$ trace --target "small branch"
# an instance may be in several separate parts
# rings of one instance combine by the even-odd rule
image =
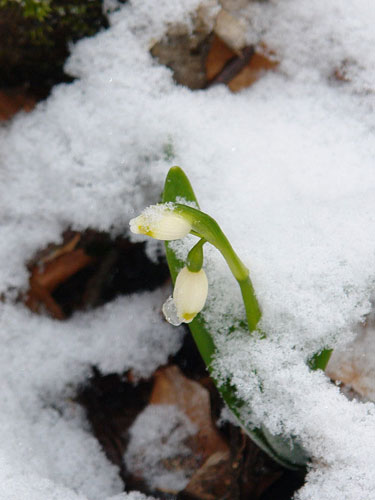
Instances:
[[[240,55],[232,58],[227,62],[219,73],[212,79],[206,84],[205,88],[209,88],[215,85],[220,84],[228,84],[234,77],[238,75],[241,71],[251,60],[254,55],[255,51],[254,46],[248,46],[242,50]]]

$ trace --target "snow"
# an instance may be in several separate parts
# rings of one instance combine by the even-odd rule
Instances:
[[[8,304],[2,306],[1,323],[0,380],[2,399],[0,418],[1,459],[4,464],[0,469],[3,476],[0,489],[0,498],[39,498],[63,498],[67,500],[78,498],[101,499],[123,490],[116,467],[108,462],[86,423],[81,407],[73,400],[78,386],[90,376],[92,366],[97,366],[103,373],[120,372],[133,368],[135,375],[150,376],[159,365],[166,363],[169,353],[175,352],[181,344],[181,331],[176,331],[161,319],[159,311],[164,294],[160,291],[140,295],[120,298],[105,306],[89,313],[78,314],[66,323],[36,316],[21,307]],[[22,487],[26,487],[29,494],[23,495]]]
[[[355,339],[350,343],[342,347],[337,349],[333,352],[326,370],[329,376],[339,384],[344,382],[350,396],[358,399],[375,401],[375,388],[374,384],[375,376],[375,361],[372,353],[374,352],[375,332],[374,311],[371,312],[364,324],[359,325]]]
[[[128,470],[136,476],[144,478],[151,489],[157,488],[163,491],[177,492],[183,490],[188,483],[190,477],[194,471],[191,463],[184,463],[184,459],[192,461],[192,451],[188,447],[186,443],[190,437],[197,433],[197,427],[189,420],[187,416],[174,405],[159,404],[147,406],[137,417],[129,431],[130,439],[124,460]],[[178,463],[179,467],[175,471],[173,465]]]
[[[248,22],[248,39],[261,41],[276,54],[280,67],[235,96],[222,86],[195,92],[174,84],[169,69],[159,66],[147,51],[174,21],[191,24],[191,14],[201,2],[140,0],[127,3],[111,15],[111,29],[76,44],[66,70],[79,79],[74,84],[57,86],[49,99],[30,114],[21,114],[0,130],[0,238],[1,348],[0,499],[26,498],[42,500],[107,499],[122,492],[116,468],[107,461],[78,407],[70,399],[76,387],[89,376],[91,365],[98,365],[104,373],[129,369],[146,376],[178,349],[180,334],[160,320],[160,308],[168,293],[158,292],[120,299],[96,311],[77,315],[64,324],[31,314],[13,300],[27,285],[27,261],[50,242],[58,242],[65,228],[108,230],[114,235],[126,232],[128,222],[146,206],[158,202],[165,175],[172,163],[182,165],[190,178],[202,208],[218,221],[248,267],[263,311],[262,326],[268,339],[251,338],[239,330],[229,338],[223,333],[231,315],[243,311],[235,281],[214,249],[204,251],[210,288],[205,315],[212,326],[219,351],[215,368],[235,381],[241,396],[252,404],[254,423],[262,422],[272,431],[298,435],[313,459],[306,483],[295,497],[300,500],[371,500],[375,492],[374,404],[348,401],[322,373],[310,373],[304,363],[314,352],[326,346],[343,348],[371,308],[375,274],[374,72],[374,4],[368,1],[283,0],[252,4],[235,14]],[[193,237],[176,244],[185,255]],[[136,493],[116,498],[143,498]]]
[[[139,492],[133,491],[134,492],[120,494],[110,498],[109,500],[153,500],[154,498],[155,497],[146,496]]]

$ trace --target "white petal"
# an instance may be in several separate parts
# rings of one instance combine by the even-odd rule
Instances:
[[[153,237],[157,239],[164,240],[174,240],[182,238],[186,236],[190,232],[191,228],[191,223],[181,216],[172,212],[167,212],[160,220],[153,229]]]
[[[142,233],[140,229],[142,226],[143,228],[144,220],[142,215],[139,216],[130,220],[129,223],[131,232],[132,232],[136,234],[142,234]]]
[[[130,220],[130,228],[133,233],[138,234],[144,234],[160,240],[176,240],[184,237],[191,231],[191,222],[182,216],[174,212],[171,208],[164,205],[155,205],[149,207],[142,212],[142,214],[135,218]]]
[[[203,269],[198,272],[190,272],[186,266],[180,272],[177,277],[173,294],[173,298],[176,305],[177,311],[180,318],[187,323],[191,322],[194,318],[203,308],[205,304],[208,292],[208,283],[206,275]]]

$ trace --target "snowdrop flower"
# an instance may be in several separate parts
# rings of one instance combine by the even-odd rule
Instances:
[[[173,300],[179,317],[181,322],[190,323],[203,308],[205,304],[208,292],[208,283],[206,275],[203,269],[202,269],[197,272],[192,272],[185,266],[179,273],[176,280],[173,295]]]
[[[143,234],[159,240],[176,240],[185,237],[191,230],[192,226],[191,221],[173,210],[173,204],[161,204],[147,207],[139,216],[130,220],[130,228],[133,233],[138,234]]]

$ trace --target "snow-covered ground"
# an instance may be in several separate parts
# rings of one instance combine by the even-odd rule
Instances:
[[[298,435],[313,458],[306,484],[297,494],[298,500],[373,500],[375,496],[375,405],[347,400],[322,373],[310,373],[304,361],[322,347],[341,345],[350,340],[355,326],[369,313],[375,282],[375,120],[374,116],[375,64],[375,4],[367,0],[329,1],[289,0],[251,3],[237,14],[247,23],[249,41],[261,41],[277,54],[280,65],[251,87],[235,95],[223,86],[194,92],[173,83],[171,72],[150,57],[148,50],[153,40],[160,38],[171,22],[187,22],[199,4],[199,0],[140,0],[129,2],[112,14],[110,29],[74,46],[66,71],[79,78],[74,84],[57,86],[49,99],[27,115],[20,115],[0,131],[0,292],[7,299],[0,304],[1,337],[0,472],[0,499],[58,500],[141,499],[141,494],[123,495],[116,468],[108,462],[88,428],[83,414],[69,398],[95,363],[105,373],[130,369],[148,375],[180,346],[179,333],[160,319],[161,291],[119,299],[95,312],[76,315],[65,323],[33,315],[12,299],[27,283],[26,260],[51,241],[58,242],[64,228],[94,228],[118,234],[127,231],[128,220],[147,205],[158,201],[166,172],[172,164],[179,164],[189,175],[202,208],[216,218],[250,271],[263,312],[262,327],[268,335],[266,340],[252,339],[238,331],[229,338],[220,333],[228,313],[242,309],[236,284],[214,250],[206,254],[210,286],[205,318],[215,327],[219,354],[215,367],[235,380],[241,396],[252,404],[254,421],[263,423],[272,431]],[[174,151],[172,161],[165,151]]]

